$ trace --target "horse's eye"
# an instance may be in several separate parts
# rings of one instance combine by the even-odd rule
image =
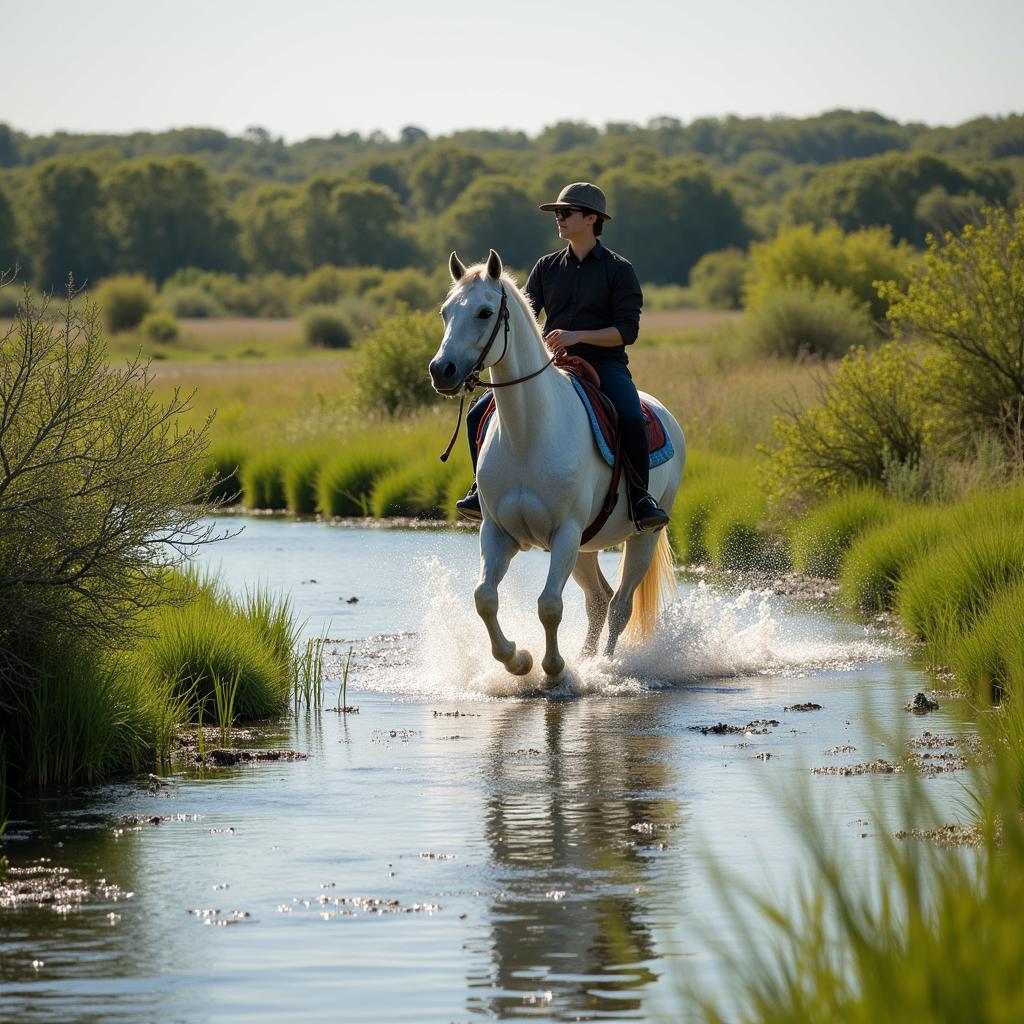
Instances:
[[[478,318],[486,320],[490,318],[493,314],[492,310],[488,309],[482,309],[478,314]]]

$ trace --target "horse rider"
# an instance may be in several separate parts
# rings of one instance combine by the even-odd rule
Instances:
[[[623,450],[636,472],[636,479],[629,484],[631,518],[640,532],[660,531],[670,520],[648,491],[649,455],[645,422],[637,390],[629,371],[626,347],[637,339],[643,296],[634,268],[626,259],[604,246],[599,239],[605,220],[610,220],[603,191],[593,184],[578,181],[563,188],[555,202],[542,204],[540,210],[554,212],[559,237],[569,242],[565,248],[541,257],[531,271],[524,292],[536,316],[546,311],[544,343],[554,355],[570,352],[592,364],[600,378],[600,388],[617,409]],[[489,397],[486,393],[475,402],[467,416],[468,436],[474,473],[478,458],[476,437]],[[477,522],[483,518],[475,481],[467,495],[455,503],[461,516]]]

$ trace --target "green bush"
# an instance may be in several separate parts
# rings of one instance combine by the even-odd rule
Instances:
[[[775,574],[787,568],[788,558],[785,550],[771,534],[766,524],[767,514],[767,503],[764,495],[756,485],[748,485],[738,489],[730,488],[722,494],[720,503],[709,512],[705,531],[706,546],[711,561],[717,568]]]
[[[749,260],[746,254],[736,247],[707,253],[700,258],[690,272],[689,280],[691,290],[701,305],[713,309],[738,309],[743,305],[744,282],[749,269]]]
[[[357,400],[363,408],[392,416],[406,413],[438,399],[431,385],[427,368],[439,345],[441,337],[440,321],[435,314],[402,312],[385,321],[358,346],[353,371]]]
[[[323,514],[333,516],[369,516],[372,490],[377,478],[395,467],[398,463],[398,456],[378,439],[368,438],[357,442],[323,464],[317,483],[317,506]]]
[[[749,274],[745,298],[748,309],[755,309],[768,300],[776,290],[802,283],[814,291],[820,288],[849,293],[860,306],[867,305],[871,317],[877,320],[884,316],[890,299],[879,295],[875,282],[895,281],[902,285],[909,279],[915,260],[912,248],[903,242],[894,246],[888,228],[867,228],[847,234],[834,225],[817,230],[808,223],[781,229],[775,239],[751,245]]]
[[[174,316],[164,310],[156,310],[146,315],[140,325],[140,332],[148,338],[159,343],[169,343],[178,339],[180,335],[179,325]]]
[[[355,336],[355,330],[350,320],[340,306],[312,306],[305,311],[302,318],[302,331],[305,341],[311,345],[334,349],[345,348],[350,346]]]
[[[376,267],[343,268],[326,265],[315,269],[299,282],[296,289],[295,300],[299,308],[314,305],[332,305],[346,298],[363,296],[369,290],[382,284],[388,274]]]
[[[288,508],[284,485],[284,474],[289,455],[284,449],[270,449],[250,455],[241,466],[240,477],[244,505],[249,508],[282,510]]]
[[[943,243],[932,241],[925,259],[923,272],[910,283],[905,296],[895,284],[888,285],[882,292],[892,304],[888,317],[901,334],[927,338],[941,353],[931,366],[930,384],[945,433],[962,443],[978,433],[994,433],[1002,437],[1024,464],[1024,451],[1020,450],[1021,422],[1024,417],[1024,204],[1011,214],[1001,209],[987,209],[983,227],[966,226],[959,237],[947,235]]]
[[[946,665],[959,639],[982,618],[995,594],[1002,588],[1024,584],[1024,517],[979,526],[972,523],[969,531],[955,533],[923,557],[902,576],[896,590],[896,610],[904,625],[925,642],[935,663]]]
[[[99,286],[92,296],[101,310],[106,328],[114,334],[136,328],[154,308],[156,299],[156,290],[153,284],[141,275],[119,275],[105,279]]]
[[[898,506],[875,489],[865,488],[846,492],[815,507],[798,520],[790,534],[789,544],[793,567],[797,572],[835,579],[844,556],[852,542],[865,531],[884,523],[898,512]]]
[[[415,311],[434,309],[439,305],[439,299],[444,293],[444,287],[435,281],[432,276],[414,268],[388,272],[380,283],[368,289],[365,293],[367,300],[388,311],[394,312],[403,306]]]
[[[820,403],[803,410],[791,407],[773,421],[777,443],[767,473],[768,488],[778,496],[795,495],[819,496],[836,494],[852,486],[882,484],[893,465],[916,465],[925,447],[929,411],[924,390],[923,371],[911,348],[893,341],[872,352],[856,347],[843,359],[830,378],[819,380]]]
[[[187,285],[168,289],[165,284],[160,300],[161,304],[168,313],[179,318],[192,318],[199,319],[223,316],[225,312],[224,308],[215,297],[198,285]]]
[[[825,287],[814,287],[803,280],[776,288],[747,313],[743,323],[743,330],[752,349],[761,355],[794,358],[806,356],[834,357],[844,355],[854,347],[871,345],[876,338],[865,308],[846,293],[837,292]]]

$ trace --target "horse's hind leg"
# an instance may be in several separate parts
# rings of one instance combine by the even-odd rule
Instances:
[[[659,538],[658,532],[633,535],[626,542],[622,557],[623,561],[618,584],[609,604],[608,619],[609,630],[604,654],[609,658],[613,656],[618,639],[628,623],[632,612],[634,594],[650,566]]]
[[[584,592],[588,622],[587,634],[581,653],[582,658],[592,658],[596,652],[599,639],[606,620],[609,601],[613,592],[601,570],[597,552],[580,552],[572,575]]]
[[[485,520],[481,528],[481,577],[474,594],[476,608],[486,627],[490,638],[492,653],[496,660],[501,661],[512,675],[525,675],[532,667],[532,658],[528,651],[518,651],[514,642],[506,638],[501,629],[497,616],[499,606],[498,587],[508,570],[512,557],[519,551],[515,541],[491,522]]]
[[[554,678],[561,674],[566,664],[558,649],[558,631],[563,615],[563,592],[565,584],[578,559],[581,531],[577,524],[568,522],[558,527],[551,539],[549,571],[546,583],[538,601],[538,614],[546,635],[546,648],[542,666],[546,676]]]

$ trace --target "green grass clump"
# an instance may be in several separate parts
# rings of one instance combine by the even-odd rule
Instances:
[[[240,477],[244,505],[249,508],[260,509],[284,509],[288,507],[284,483],[285,468],[289,459],[288,453],[282,449],[269,449],[250,455],[241,466]]]
[[[370,502],[371,513],[376,517],[397,516],[439,518],[444,517],[447,491],[453,471],[448,465],[439,461],[435,453],[426,451],[420,459],[398,466],[379,477],[374,484]]]
[[[1024,703],[1024,582],[1006,588],[994,595],[987,609],[953,647],[950,654],[950,665],[959,681],[987,700],[1007,693],[1018,704]]]
[[[839,583],[844,600],[866,611],[877,612],[892,610],[896,585],[904,572],[918,559],[938,545],[952,529],[951,519],[945,510],[933,507],[922,507],[900,515],[891,522],[865,531],[855,538],[844,556],[839,572]]]
[[[925,643],[935,663],[946,664],[958,641],[986,612],[995,594],[1003,588],[1024,583],[1024,518],[1013,521],[1004,520],[973,526],[955,534],[911,567],[901,578],[896,590],[895,608],[905,626]]]
[[[287,508],[297,514],[312,514],[318,511],[318,482],[322,465],[325,459],[325,453],[320,447],[301,449],[293,453],[284,466],[283,483]]]
[[[875,489],[866,488],[852,490],[824,502],[811,510],[797,522],[789,537],[789,548],[794,569],[798,572],[822,577],[835,578],[843,558],[854,539],[865,531],[886,522],[896,513],[898,506]]]
[[[30,789],[89,784],[122,773],[139,771],[143,766],[165,759],[169,755],[175,730],[185,716],[184,704],[176,700],[168,687],[152,673],[140,669],[129,655],[98,652],[66,638],[51,644],[34,666],[39,674],[25,705],[4,730],[5,757],[18,784]]]
[[[371,496],[375,480],[398,465],[399,459],[389,444],[368,440],[353,443],[337,455],[324,463],[317,481],[317,505],[322,514],[335,516],[370,516]]]
[[[230,443],[221,442],[210,447],[207,458],[205,477],[214,482],[210,492],[210,499],[228,504],[237,504],[242,498],[242,487],[240,477],[240,467],[245,458],[245,453],[241,446]]]
[[[263,719],[287,709],[291,692],[290,645],[285,653],[284,622],[291,614],[265,596],[259,598],[256,617],[251,607],[228,598],[205,583],[193,599],[184,605],[163,608],[153,619],[154,636],[139,653],[143,663],[174,688],[176,694],[189,700],[194,710],[203,706],[208,717],[213,717],[216,704],[216,679],[222,686],[237,683],[233,712],[238,720]]]
[[[474,475],[471,463],[467,459],[453,467],[452,474],[447,483],[445,491],[443,508],[446,518],[453,519],[460,519],[458,511],[455,507],[455,502],[466,496],[474,480]]]
[[[711,561],[718,568],[742,571],[780,571],[786,567],[787,557],[785,550],[770,533],[766,527],[767,503],[765,496],[755,484],[736,489],[730,488],[723,494],[721,503],[709,512],[706,528],[706,542]]]

